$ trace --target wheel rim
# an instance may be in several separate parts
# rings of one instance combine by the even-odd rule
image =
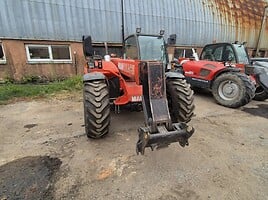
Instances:
[[[228,80],[227,81],[223,81],[219,86],[218,93],[219,91],[219,95],[222,99],[227,100],[233,100],[237,98],[239,94],[239,87],[235,82]]]

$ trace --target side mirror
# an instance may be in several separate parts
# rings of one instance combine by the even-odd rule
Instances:
[[[82,37],[83,45],[83,52],[85,57],[90,57],[94,55],[94,51],[92,45],[92,40],[91,36],[84,36]]]
[[[176,43],[176,34],[173,34],[169,36],[168,41],[168,45],[175,45]]]
[[[0,58],[3,58],[4,56],[3,50],[1,44],[0,46]]]

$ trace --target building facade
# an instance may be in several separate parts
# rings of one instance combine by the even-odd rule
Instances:
[[[91,35],[96,49],[96,53],[102,54],[104,50],[104,42],[108,43],[109,53],[114,52],[119,54],[123,36],[134,33],[137,27],[141,28],[143,33],[156,34],[161,30],[165,30],[166,39],[170,34],[177,34],[176,48],[201,48],[206,44],[214,42],[232,42],[237,41],[246,42],[251,56],[257,50],[260,56],[268,56],[268,7],[268,0],[230,0],[226,1],[214,0],[108,0],[0,0],[0,46],[3,50],[5,55],[0,61],[0,79],[10,78],[18,80],[30,76],[39,76],[49,79],[54,79],[82,73],[85,60],[83,55],[81,39],[83,35]]]

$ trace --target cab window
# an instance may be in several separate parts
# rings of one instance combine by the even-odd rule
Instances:
[[[221,45],[212,45],[205,47],[205,48],[202,53],[201,56],[201,60],[217,61],[221,61],[222,59],[222,55],[224,47]]]
[[[132,37],[127,38],[125,41],[125,55],[127,59],[138,59],[138,49],[136,39],[133,35]]]
[[[222,61],[227,62],[235,62],[235,55],[233,50],[231,46],[229,45],[227,45],[224,52],[222,56]]]
[[[138,38],[140,49],[140,59],[143,60],[155,60],[164,61],[165,59],[165,50],[164,41],[162,37],[152,36],[139,36]]]
[[[214,49],[213,55],[214,57],[214,61],[222,61],[223,47],[224,46],[218,46],[218,47]]]

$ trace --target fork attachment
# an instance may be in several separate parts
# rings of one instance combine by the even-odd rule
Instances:
[[[138,130],[139,134],[139,138],[136,146],[136,150],[137,154],[142,154],[143,156],[145,152],[145,148],[150,147],[152,151],[155,149],[159,149],[164,147],[168,147],[170,143],[178,142],[183,148],[186,144],[187,146],[189,145],[188,140],[192,135],[194,132],[194,128],[190,126],[188,126],[184,123],[177,123],[173,124],[173,129],[172,131],[168,131],[165,126],[159,126],[158,129],[159,132],[151,134],[149,128],[147,127],[140,127]]]

